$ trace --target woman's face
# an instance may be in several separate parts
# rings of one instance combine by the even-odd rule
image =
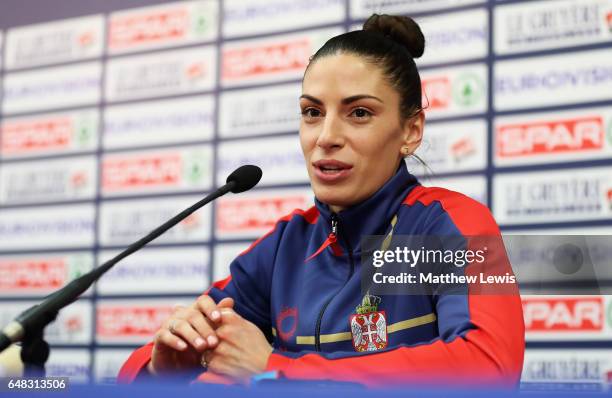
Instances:
[[[358,56],[350,54],[339,54],[320,58],[310,65],[304,77],[300,102],[302,116],[300,126],[300,139],[312,187],[316,197],[336,211],[365,200],[378,190],[395,172],[402,157],[414,151],[421,142],[423,122],[422,112],[413,120],[401,124],[399,95],[385,80],[380,68],[367,62]]]

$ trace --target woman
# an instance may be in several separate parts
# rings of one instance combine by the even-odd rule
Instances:
[[[414,153],[422,139],[424,123],[419,75],[413,59],[423,55],[424,38],[417,24],[410,18],[375,14],[366,21],[362,30],[334,36],[312,58],[304,76],[301,109],[300,139],[317,205],[305,211],[297,210],[279,220],[273,230],[258,240],[230,264],[231,276],[215,284],[189,308],[178,308],[157,333],[153,342],[133,353],[120,372],[119,380],[131,381],[142,375],[172,375],[178,371],[202,373],[204,365],[208,370],[204,379],[217,375],[242,383],[254,375],[273,370],[287,378],[351,380],[373,386],[445,380],[460,383],[516,385],[520,376],[524,350],[524,328],[519,295],[485,295],[471,294],[374,296],[362,293],[360,283],[361,236],[368,235],[499,235],[499,230],[487,208],[461,194],[440,188],[424,188],[407,170],[403,158]]]

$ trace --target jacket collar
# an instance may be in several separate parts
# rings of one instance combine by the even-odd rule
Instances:
[[[402,161],[394,175],[376,192],[370,197],[362,202],[345,209],[336,214],[341,245],[345,247],[346,241],[348,241],[354,253],[360,252],[360,239],[366,235],[382,235],[387,232],[392,218],[396,215],[405,197],[418,183],[417,178],[408,172],[405,162]],[[331,231],[331,224],[332,212],[328,205],[315,198],[315,204],[321,216],[319,221],[325,224],[326,231]]]

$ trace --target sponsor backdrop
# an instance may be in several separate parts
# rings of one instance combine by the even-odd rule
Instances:
[[[612,233],[612,0],[489,1],[481,0],[203,0],[194,1],[114,0],[107,2],[3,0],[0,10],[0,322],[3,326],[20,311],[110,256],[225,181],[226,175],[240,164],[255,163],[264,169],[264,178],[253,192],[225,198],[191,216],[146,249],[124,261],[61,315],[47,333],[55,348],[49,362],[49,374],[69,376],[81,381],[113,381],[118,368],[133,348],[148,340],[176,303],[189,303],[214,280],[226,276],[229,261],[292,209],[309,207],[313,200],[298,141],[300,80],[310,55],[331,36],[358,27],[373,11],[416,16],[427,38],[426,56],[419,60],[428,122],[424,142],[418,153],[430,167],[429,171],[411,160],[408,167],[427,185],[439,185],[460,191],[490,206],[504,231],[536,233]],[[612,298],[605,296],[524,296],[528,344],[524,384],[562,383],[597,389],[612,377]]]

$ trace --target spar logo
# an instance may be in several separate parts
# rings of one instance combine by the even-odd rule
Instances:
[[[304,208],[308,204],[305,196],[295,196],[268,198],[258,198],[234,200],[226,200],[220,202],[218,208],[217,229],[222,232],[231,232],[255,230],[272,228],[277,220],[297,208]]]
[[[599,150],[604,149],[604,120],[600,117],[582,117],[571,119],[533,122],[518,124],[501,125],[496,130],[497,145],[496,150],[499,157],[513,157]]]
[[[86,147],[92,145],[95,128],[92,118],[75,118],[67,116],[54,116],[46,118],[39,118],[32,120],[6,121],[1,129],[2,139],[2,152],[6,155],[16,155],[66,149],[74,147]]]
[[[105,305],[97,309],[97,320],[96,325],[97,334],[101,337],[152,337],[161,326],[164,320],[168,318],[173,312],[173,307],[155,306],[146,307],[144,306],[115,306]]]
[[[32,289],[41,290],[56,289],[64,285],[66,281],[67,271],[67,264],[61,259],[53,260],[18,260],[0,261],[0,289],[5,290],[21,290]]]
[[[91,265],[84,256],[70,256],[68,257],[41,259],[12,259],[0,260],[0,290],[5,291],[45,291],[57,289],[64,285],[69,281],[78,277],[87,272]]]
[[[423,102],[427,104],[427,108],[433,110],[445,110],[450,108],[454,105],[466,108],[476,105],[482,100],[485,91],[483,82],[480,77],[472,73],[464,73],[459,75],[451,80],[448,76],[442,76],[422,79]]]
[[[309,58],[312,52],[311,42],[307,37],[280,43],[261,45],[255,47],[247,48],[228,49],[223,52],[222,67],[222,78],[231,80],[255,77],[265,75],[287,72],[301,72],[306,68]]]
[[[175,8],[149,11],[141,14],[130,13],[125,15],[117,15],[111,18],[108,37],[108,43],[110,50],[116,50],[148,45],[187,40],[191,34],[198,36],[207,33],[210,23],[203,9],[196,11],[192,14],[187,8]]]
[[[527,332],[602,332],[604,327],[604,319],[605,313],[603,297],[557,298],[522,298],[524,319]]]
[[[183,157],[179,152],[173,154],[155,154],[121,158],[111,158],[103,161],[103,173],[102,186],[107,191],[111,191],[155,187],[177,187],[185,183],[197,185],[204,179],[204,165],[200,156]]]

